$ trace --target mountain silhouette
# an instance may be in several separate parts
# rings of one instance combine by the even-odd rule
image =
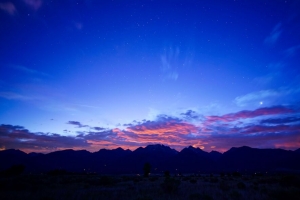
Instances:
[[[25,173],[44,173],[53,170],[65,170],[70,172],[112,174],[143,174],[143,167],[146,162],[150,163],[152,167],[150,172],[155,174],[167,171],[178,174],[183,173],[213,173],[238,171],[244,173],[260,172],[293,171],[300,171],[300,148],[294,151],[279,149],[260,149],[243,146],[244,147],[234,147],[223,153],[213,151],[209,153],[204,151],[199,148],[195,148],[191,146],[183,149],[179,152],[165,145],[157,144],[144,147],[140,147],[133,151],[120,148],[111,150],[103,149],[93,153],[85,150],[74,150],[70,149],[52,152],[47,154],[37,153],[31,153],[27,154],[19,150],[10,149],[0,151],[0,171],[3,171],[15,165],[25,165]]]

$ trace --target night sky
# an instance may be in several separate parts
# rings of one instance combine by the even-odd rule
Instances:
[[[300,1],[296,0],[158,0],[149,1],[115,0],[0,0],[0,150],[14,148],[29,152],[48,152],[65,149],[85,149],[93,152],[102,148],[113,149],[119,147],[133,149],[150,144],[163,144],[179,150],[190,145],[209,152],[213,150],[223,152],[232,147],[247,146],[258,148],[280,148],[293,150],[300,147]]]

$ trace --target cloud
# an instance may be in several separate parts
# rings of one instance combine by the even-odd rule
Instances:
[[[191,124],[184,122],[180,122],[169,120],[165,120],[167,121],[148,121],[139,125],[133,126],[126,129],[127,131],[132,132],[139,135],[142,134],[150,135],[153,134],[158,135],[162,135],[170,133],[179,134],[184,134],[197,133],[198,131],[197,127]]]
[[[68,121],[67,124],[74,125],[78,127],[76,128],[90,127],[88,125],[84,125],[77,121]]]
[[[178,59],[178,58],[180,51],[178,47],[174,50],[174,49],[170,47],[168,50],[165,50],[165,53],[161,55],[161,70],[163,74],[163,77],[164,79],[177,80],[179,76],[178,72],[175,70]]]
[[[259,125],[251,125],[253,126],[248,126],[243,128],[241,131],[242,134],[248,134],[257,135],[257,133],[264,134],[269,134],[284,133],[285,135],[291,133],[295,133],[299,134],[300,126],[300,125],[277,125],[273,126]]]
[[[43,2],[42,0],[23,0],[25,4],[26,4],[32,9],[35,11],[40,10],[38,9],[42,6]]]
[[[71,148],[75,149],[79,149],[88,148],[90,145],[84,139],[67,136],[62,136],[57,134],[51,133],[43,133],[39,132],[37,133],[33,133],[21,126],[17,126],[2,124],[0,127],[0,146],[5,147],[3,148],[8,149],[15,148],[20,149],[26,152],[34,152],[32,151],[41,152],[48,152],[58,150]]]
[[[300,45],[296,45],[292,47],[291,47],[286,50],[285,51],[286,56],[290,57],[295,55],[300,48]]]
[[[262,86],[270,84],[271,82],[279,78],[280,77],[280,73],[278,72],[272,72],[274,73],[270,73],[266,75],[254,78],[253,81],[258,84],[260,85],[264,85]]]
[[[300,122],[300,117],[294,116],[292,117],[277,118],[271,119],[266,119],[261,121],[262,124],[283,124],[296,122]]]
[[[92,127],[93,129],[97,131],[101,131],[106,130],[106,128],[100,127]]]
[[[246,119],[264,116],[269,115],[274,115],[285,114],[294,113],[296,112],[292,109],[287,107],[281,106],[273,106],[275,107],[270,107],[260,108],[253,111],[246,110],[237,112],[238,113],[232,113],[220,116],[206,116],[206,120],[207,119],[205,123],[209,124],[220,121],[223,122],[230,122],[235,121],[241,119]]]
[[[287,87],[282,87],[276,90],[272,89],[268,90],[262,90],[257,92],[253,92],[245,95],[236,97],[234,101],[234,103],[238,106],[242,107],[249,106],[255,106],[259,105],[260,102],[264,102],[265,105],[286,104],[295,103],[295,100],[299,99],[300,95],[300,87],[295,87],[291,88]]]
[[[17,100],[24,101],[33,100],[36,98],[32,97],[23,95],[11,92],[0,92],[0,97],[10,100]]]
[[[101,107],[89,105],[81,104],[71,104],[73,105],[87,108],[96,109],[100,109]]]
[[[0,3],[0,9],[6,12],[10,15],[15,15],[17,12],[16,8],[14,4],[10,2],[2,2],[4,3]]]
[[[26,73],[34,75],[38,75],[46,77],[50,77],[50,75],[46,73],[39,71],[33,69],[18,65],[10,65],[14,68],[17,69]]]
[[[280,24],[279,22],[278,25],[277,23],[271,32],[270,35],[267,36],[264,41],[265,44],[272,45],[276,43],[280,36],[282,32],[281,28],[282,26],[281,22]]]
[[[179,114],[187,120],[198,120],[203,118],[203,116],[198,114],[198,113],[192,110],[188,110],[184,113]]]

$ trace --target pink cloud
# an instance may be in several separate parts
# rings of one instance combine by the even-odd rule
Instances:
[[[221,116],[207,116],[206,119],[206,123],[209,124],[219,121],[222,122],[230,122],[235,121],[239,119],[255,118],[256,117],[270,115],[272,115],[287,114],[296,112],[292,109],[285,107],[281,106],[277,106],[275,107],[259,108],[259,109],[252,111],[246,111],[248,110],[238,112],[236,113],[232,113]]]
[[[0,3],[0,9],[4,10],[6,12],[11,15],[15,15],[17,11],[15,5],[13,3],[9,2],[3,2],[5,3]]]
[[[41,7],[43,2],[41,1],[43,0],[23,0],[26,4],[34,10],[36,11]]]
[[[162,135],[166,133],[169,133],[186,134],[198,132],[198,128],[192,124],[185,122],[176,122],[175,120],[173,121],[168,121],[148,122],[143,124],[130,127],[127,128],[127,131],[132,132],[138,134],[155,134]]]

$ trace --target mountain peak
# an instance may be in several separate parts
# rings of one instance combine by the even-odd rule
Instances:
[[[168,154],[177,154],[178,152],[174,149],[172,149],[168,146],[167,146],[160,144],[153,144],[149,145],[144,148],[140,147],[133,152],[153,153],[152,152]]]
[[[0,151],[1,153],[8,154],[19,155],[26,154],[26,153],[18,149],[8,149]]]

